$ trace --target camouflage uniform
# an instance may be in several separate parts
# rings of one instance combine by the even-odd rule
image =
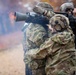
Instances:
[[[31,62],[33,60],[43,60],[45,57],[45,64],[44,62],[45,67],[45,71],[46,75],[70,75],[74,74],[74,73],[76,70],[76,54],[74,40],[74,35],[70,27],[69,28],[69,23],[68,19],[64,16],[60,15],[55,15],[54,18],[53,16],[51,20],[50,18],[49,24],[54,27],[58,25],[59,26],[60,24],[61,28],[60,30],[62,31],[57,30],[57,32],[53,33],[52,37],[47,38],[47,40],[42,44],[41,44],[39,48],[32,49],[26,53],[26,56],[28,56],[27,60],[29,60],[26,62]],[[38,69],[39,67],[38,61],[37,63],[33,62],[32,66],[33,65],[32,67],[31,65],[29,66],[35,69]],[[37,74],[40,75],[45,75],[43,74]]]
[[[45,58],[43,59],[38,59],[40,60],[36,59],[38,60],[34,59],[34,60],[30,58],[29,57],[27,53],[30,52],[31,48],[33,53],[34,53],[34,51],[38,48],[40,48],[41,44],[44,42],[47,37],[47,32],[46,31],[41,25],[37,24],[30,23],[28,27],[26,29],[26,45],[28,48],[25,54],[24,60],[26,64],[30,65],[29,66],[32,70],[32,74],[35,75],[45,75]],[[49,35],[48,36],[48,37],[51,36],[51,31]],[[50,6],[49,9],[50,11]],[[48,9],[48,8],[47,7],[47,9]],[[48,32],[49,34],[49,31]]]

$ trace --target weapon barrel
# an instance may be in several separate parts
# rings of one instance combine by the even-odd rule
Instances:
[[[53,12],[57,14],[67,15],[67,13],[59,12]]]
[[[14,14],[15,18],[15,21],[24,21],[28,18],[28,14],[24,14],[19,12],[15,12]]]

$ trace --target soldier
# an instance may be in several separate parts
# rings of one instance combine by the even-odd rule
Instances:
[[[47,55],[50,55],[48,56],[47,57],[45,71],[46,71],[46,75],[75,75],[76,69],[76,54],[74,40],[74,35],[70,26],[69,27],[69,22],[68,18],[62,15],[58,14],[57,14],[51,18],[49,22],[49,29],[51,29],[53,34],[53,35],[47,42],[46,40],[44,47],[45,45],[48,46],[43,49],[47,49],[46,48],[48,49],[49,48],[50,52],[49,50]],[[49,46],[50,41],[51,43]]]
[[[64,13],[66,13],[69,15],[65,15],[69,17],[69,21],[71,19],[73,19],[74,15],[73,14],[74,6],[72,2],[68,2],[63,4],[60,6],[60,11]],[[76,39],[76,27],[75,23],[71,21],[70,23],[71,29],[72,27],[73,32],[75,35],[75,39]],[[75,44],[76,44],[76,40],[75,40]]]
[[[32,66],[32,64],[33,60],[30,65],[27,63],[27,60],[28,56],[26,56],[26,53],[30,51],[31,49],[35,49],[40,47],[40,45],[44,42],[47,37],[51,36],[51,32],[48,36],[48,30],[46,25],[46,27],[42,27],[44,26],[42,25],[37,24],[29,23],[28,27],[24,30],[25,32],[24,36],[25,35],[26,35],[26,39],[23,41],[25,41],[24,46],[25,46],[24,49],[27,47],[27,51],[25,50],[24,58],[25,64],[26,62],[29,66],[29,68],[31,64]],[[35,75],[45,75],[45,71],[44,67],[45,59],[41,60],[34,60],[34,62],[40,64],[40,67],[37,69],[33,69],[37,67],[36,66],[30,69],[32,69],[32,74]],[[51,6],[48,4],[45,6],[47,6],[46,10],[50,10],[49,11],[53,10]],[[48,19],[46,19],[42,21],[44,25],[46,23],[44,22]],[[44,3],[43,8],[44,9],[46,8],[44,7],[45,5],[47,3]],[[28,73],[27,75],[32,75]],[[48,7],[48,6],[49,6],[50,7]],[[42,15],[42,17],[43,17],[43,16]],[[44,16],[44,18],[45,18],[45,17]],[[38,21],[38,20],[37,19],[37,21]],[[48,22],[47,21],[47,23],[48,23]],[[25,43],[26,43],[27,44],[25,44]],[[33,50],[33,52],[34,52],[34,51]],[[29,58],[29,60],[30,60],[30,59]],[[38,71],[37,72],[37,70],[38,70]]]
[[[46,73],[45,75],[71,75],[75,75],[76,67],[76,54],[74,40],[74,35],[69,25],[69,21],[68,18],[62,15],[58,14],[54,15],[49,21],[49,26],[48,24],[49,30],[53,31],[52,32],[52,36],[48,38],[47,37],[47,41],[46,39],[45,41],[42,45],[41,44],[39,48],[32,49],[26,53],[26,56],[28,56],[27,60],[29,61],[26,61],[31,63],[29,63],[31,68],[38,71],[38,70],[40,66],[41,65],[37,63],[39,62],[35,62],[34,60],[43,60],[45,57],[45,64],[44,62],[45,69],[45,73]],[[38,74],[39,75],[44,75],[45,74]],[[34,49],[34,53],[33,51]]]
[[[24,48],[24,61],[26,63],[26,52],[29,51],[30,49],[36,48],[40,46],[41,43],[44,42],[45,40],[49,36],[47,35],[47,26],[45,26],[46,23],[48,23],[48,20],[47,19],[45,19],[45,17],[43,17],[43,19],[40,21],[37,19],[37,21],[41,22],[42,25],[39,24],[36,24],[36,23],[27,23],[23,32],[24,32],[23,48]],[[31,69],[28,67],[28,64],[26,64],[26,72],[25,73],[26,73],[26,75],[32,75],[32,72]],[[40,19],[40,16],[39,19]],[[44,22],[44,21],[46,21]],[[44,25],[44,26],[43,26]],[[44,26],[45,26],[45,27]]]

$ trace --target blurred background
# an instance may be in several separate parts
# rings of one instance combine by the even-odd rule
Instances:
[[[15,11],[24,13],[32,11],[33,6],[35,6],[38,2],[42,1],[40,2],[47,2],[51,4],[54,8],[55,11],[59,11],[59,8],[61,4],[66,2],[71,1],[74,3],[75,9],[76,7],[76,0],[0,0],[0,75],[24,75],[24,68],[25,70],[23,59],[23,52],[22,43],[21,45],[22,41],[23,34],[21,30],[21,29],[24,24],[24,22],[16,22],[12,19],[14,18],[13,15],[13,14]],[[73,11],[76,12],[76,9]]]

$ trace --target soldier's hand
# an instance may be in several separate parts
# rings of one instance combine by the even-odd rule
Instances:
[[[33,8],[33,11],[39,14],[43,14],[44,13],[44,9],[40,8],[42,7],[36,6]]]

